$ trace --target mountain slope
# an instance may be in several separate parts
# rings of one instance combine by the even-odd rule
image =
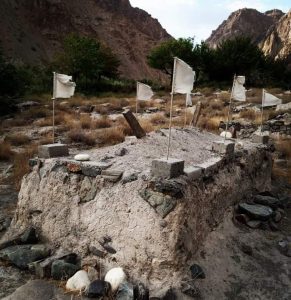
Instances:
[[[282,11],[278,10],[273,10],[262,13],[254,9],[249,9],[245,8],[234,12],[230,15],[228,19],[224,21],[217,29],[213,31],[211,35],[206,41],[211,47],[215,48],[220,43],[224,40],[238,36],[248,36],[256,43],[261,42],[264,38],[268,30],[284,15]]]
[[[61,49],[62,40],[70,33],[74,32],[95,38],[111,48],[121,61],[120,73],[125,77],[137,79],[148,78],[157,78],[159,73],[148,66],[146,62],[146,57],[151,48],[171,37],[161,26],[157,20],[141,9],[131,7],[129,0],[55,0],[0,0],[0,39],[5,55],[14,60],[32,64],[44,63],[50,61],[57,51]]]

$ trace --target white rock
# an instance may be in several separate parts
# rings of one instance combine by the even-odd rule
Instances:
[[[121,283],[125,282],[126,278],[126,274],[124,272],[122,268],[118,267],[110,270],[109,270],[105,276],[104,280],[110,283],[111,285],[112,291],[114,292],[117,290]]]
[[[224,131],[220,133],[220,135],[221,137],[232,138],[232,133],[227,131],[228,132]]]
[[[70,278],[69,278],[66,284],[66,289],[70,291],[83,291],[87,289],[90,284],[90,281],[87,272],[83,270],[81,270],[77,272]]]
[[[78,161],[86,161],[90,160],[90,156],[87,154],[79,154],[75,155],[74,159]]]

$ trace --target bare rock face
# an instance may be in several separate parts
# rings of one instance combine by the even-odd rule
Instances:
[[[238,36],[250,36],[255,43],[260,42],[264,37],[269,28],[275,23],[280,15],[280,10],[269,11],[265,14],[258,11],[254,9],[249,9],[245,8],[234,12],[230,15],[228,19],[224,21],[217,29],[213,31],[210,37],[206,41],[211,47],[215,48],[218,44],[224,40]],[[281,17],[283,14],[281,11]]]
[[[35,64],[47,62],[51,60],[57,51],[61,49],[61,43],[65,36],[73,32],[98,39],[111,48],[121,61],[120,73],[125,77],[139,79],[157,77],[157,72],[149,67],[146,62],[146,58],[151,48],[171,37],[161,26],[158,21],[142,10],[131,6],[129,0],[87,0],[83,1],[75,0],[68,1],[62,0],[29,0],[25,1],[3,0],[0,4],[0,39],[5,55],[14,60],[26,63]]]
[[[273,57],[278,58],[288,58],[291,65],[291,10],[281,18],[276,25],[271,28],[268,32],[265,39],[261,44],[262,49],[264,53]]]

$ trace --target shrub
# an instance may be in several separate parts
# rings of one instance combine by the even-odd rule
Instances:
[[[29,143],[30,142],[30,138],[27,136],[23,134],[12,134],[14,135],[10,135],[5,138],[5,141],[7,141],[13,145],[14,146],[21,146]]]
[[[247,109],[249,110],[244,110],[239,113],[240,118],[248,119],[249,120],[254,121],[256,119],[257,115],[255,111],[253,110]]]
[[[8,142],[5,141],[0,143],[0,160],[3,160],[4,161],[12,159],[14,153],[13,152],[11,149],[11,146],[9,142]]]
[[[96,143],[96,136],[93,134],[89,133],[85,133],[83,130],[79,129],[72,129],[68,134],[68,136],[71,142],[84,144],[88,146],[94,146]]]
[[[91,127],[91,123],[92,121],[90,115],[81,115],[80,120],[81,128],[84,129],[90,129]]]
[[[98,131],[97,135],[97,139],[98,139],[100,144],[105,145],[112,145],[117,144],[123,141],[124,141],[124,136],[125,136],[123,128],[115,127],[111,127],[113,128],[108,128]]]
[[[106,116],[102,116],[102,117],[93,121],[92,122],[91,128],[96,129],[104,128],[108,128],[112,126],[112,121]]]

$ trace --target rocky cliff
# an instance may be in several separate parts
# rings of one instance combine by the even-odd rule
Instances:
[[[214,48],[222,41],[237,36],[249,36],[255,43],[259,43],[264,39],[267,32],[273,25],[277,23],[280,18],[284,15],[282,11],[278,10],[273,10],[262,13],[254,9],[249,9],[245,8],[234,12],[230,15],[228,19],[224,21],[217,29],[212,32],[211,36],[207,39],[207,43]]]
[[[137,79],[146,78],[157,78],[157,72],[149,67],[146,62],[146,57],[152,47],[164,40],[170,38],[169,34],[162,28],[158,21],[142,10],[131,6],[129,0],[86,0],[82,1],[76,0],[28,0],[24,1],[12,0],[1,0],[0,5],[0,39],[5,55],[15,60],[32,64],[44,63],[51,60],[55,54],[61,47],[62,41],[66,35],[73,32],[95,38],[111,48],[121,61],[120,73],[125,77]]]

